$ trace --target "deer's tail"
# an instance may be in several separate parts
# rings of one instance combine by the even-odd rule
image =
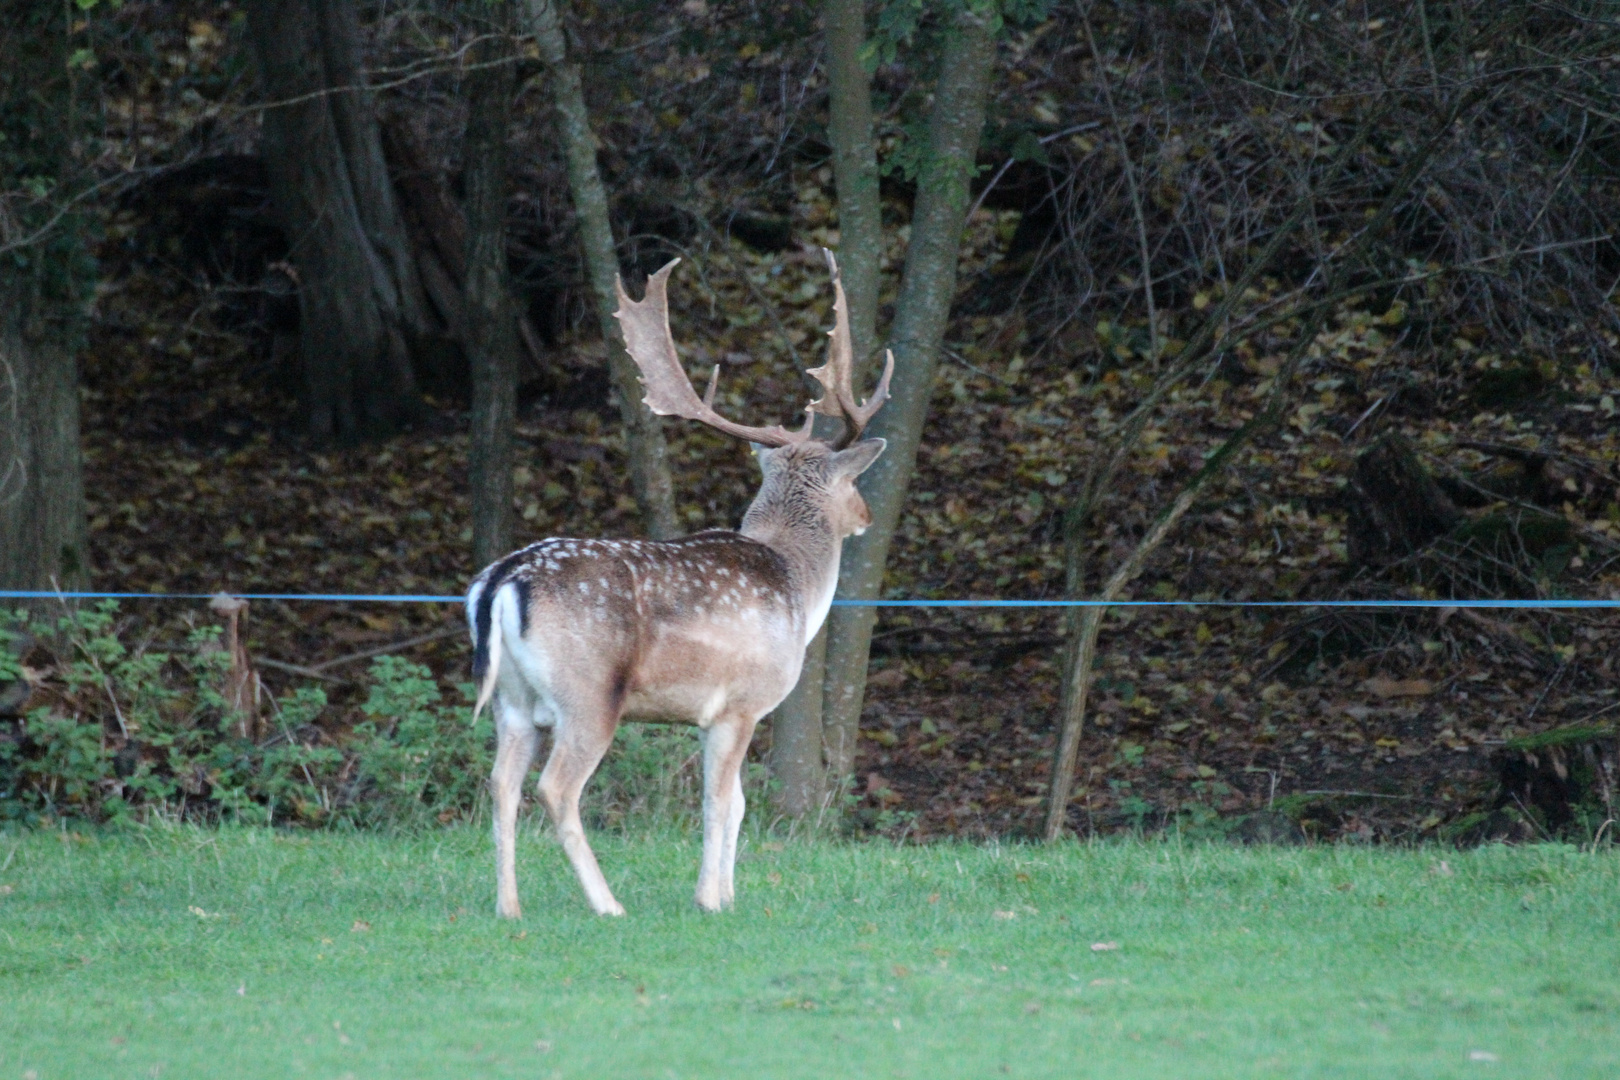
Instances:
[[[468,594],[467,608],[474,648],[473,675],[479,689],[472,718],[474,723],[492,697],[498,677],[501,657],[503,651],[502,620],[495,606],[508,591],[504,582],[491,589],[486,581],[475,582]]]

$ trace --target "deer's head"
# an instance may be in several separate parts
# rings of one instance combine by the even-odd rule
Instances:
[[[835,298],[835,317],[826,364],[807,372],[823,386],[823,396],[805,405],[806,419],[797,431],[778,426],[754,427],[735,423],[713,410],[720,366],[714,368],[705,394],[699,398],[681,365],[668,323],[667,284],[678,258],[649,277],[643,300],[632,301],[618,281],[619,318],[629,354],[641,371],[647,407],[656,415],[673,415],[694,420],[753,444],[763,473],[763,482],[744,522],[767,514],[809,526],[812,516],[831,528],[837,539],[862,533],[870,523],[870,514],[853,481],[882,454],[885,440],[860,438],[865,427],[886,401],[894,364],[892,352],[887,354],[884,371],[874,392],[866,401],[857,403],[853,387],[853,352],[846,300],[836,262],[829,251],[827,257]],[[816,414],[843,420],[842,432],[830,440],[811,436]]]

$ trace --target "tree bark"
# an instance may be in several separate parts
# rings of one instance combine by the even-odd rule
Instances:
[[[655,538],[669,538],[679,534],[665,440],[660,420],[645,408],[638,370],[626,351],[614,312],[618,306],[614,283],[621,270],[611,228],[607,194],[599,172],[596,151],[597,142],[589,122],[579,66],[570,59],[559,8],[563,0],[526,0],[526,8],[541,59],[548,70],[560,135],[565,150],[581,248],[604,340],[607,344],[610,372],[616,389],[625,430],[633,493],[648,533]]]
[[[329,40],[354,18],[332,8],[354,0],[254,0],[248,7],[250,34],[267,103],[263,123],[263,144],[272,197],[288,239],[299,282],[301,347],[308,432],[314,439],[348,441],[390,434],[420,412],[409,348],[421,329],[407,318],[413,308],[420,317],[420,289],[407,257],[402,265],[388,247],[405,234],[394,199],[379,195],[380,148],[369,162],[369,148],[379,146],[374,119],[354,81],[337,90],[330,80],[329,56],[336,56],[335,70],[359,77],[351,55],[356,43]],[[345,148],[344,130],[357,150],[353,161]],[[345,98],[347,106],[333,107],[336,98]],[[369,230],[366,221],[383,222]]]
[[[875,339],[882,245],[879,175],[871,120],[870,79],[859,56],[864,42],[864,3],[860,0],[827,0],[824,11],[829,82],[829,130],[838,195],[839,233],[838,260],[848,303],[858,382],[868,367]],[[825,799],[827,770],[824,751],[823,706],[827,630],[823,628],[807,649],[799,682],[773,715],[771,769],[777,782],[776,801],[778,812],[795,817],[820,809]]]
[[[468,78],[469,107],[464,156],[467,231],[465,297],[466,344],[472,383],[470,468],[474,564],[482,567],[504,554],[512,547],[512,474],[513,432],[516,414],[517,330],[509,289],[506,244],[507,184],[507,137],[516,78],[512,64],[498,62],[510,56],[509,39],[504,35],[482,43],[473,53],[474,62],[481,65]]]
[[[931,395],[934,376],[955,290],[958,257],[995,54],[995,44],[986,26],[970,15],[963,15],[945,46],[929,127],[929,149],[919,180],[907,256],[890,341],[896,360],[890,400],[867,430],[867,436],[888,439],[888,449],[862,478],[861,488],[871,511],[872,527],[845,543],[838,595],[847,599],[872,599],[878,595],[886,560],[911,477]],[[829,772],[841,782],[851,774],[867,672],[870,639],[877,611],[870,606],[833,607],[829,621],[823,712]]]
[[[59,2],[14,2],[0,9],[0,191],[16,196],[0,204],[0,300],[0,589],[74,590],[89,584],[76,353],[84,330],[84,300],[93,281],[93,266],[86,252],[80,214],[58,212],[81,178],[71,151],[77,126],[68,56],[67,18]],[[20,195],[25,178],[50,187],[41,198]]]
[[[864,43],[864,0],[827,0],[825,9],[826,53],[829,75],[829,133],[838,198],[840,272],[850,310],[850,327],[858,374],[870,366],[875,342],[882,249],[880,188],[870,91],[870,79],[860,56]]]
[[[334,125],[347,167],[362,228],[387,267],[389,282],[397,288],[397,311],[391,312],[409,339],[408,344],[414,352],[417,341],[430,333],[423,287],[418,277],[412,248],[384,152],[375,102],[364,75],[361,44],[362,40],[355,0],[314,0],[321,20],[321,38],[327,85],[335,89],[329,99]]]

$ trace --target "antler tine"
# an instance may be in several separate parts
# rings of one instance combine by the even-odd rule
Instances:
[[[825,396],[810,404],[810,409],[823,415],[844,418],[847,430],[840,442],[846,444],[859,438],[867,424],[887,400],[893,369],[893,352],[888,352],[884,372],[874,392],[864,404],[856,405],[853,388],[854,360],[847,301],[836,259],[830,250],[823,249],[834,289],[835,328],[828,333],[830,339],[827,363],[807,372],[822,384]]]
[[[676,258],[648,278],[643,301],[631,301],[620,278],[615,280],[619,306],[614,315],[619,320],[628,352],[642,374],[641,381],[646,391],[644,403],[655,415],[673,415],[701,422],[725,434],[768,446],[781,447],[809,439],[812,417],[807,415],[803,429],[794,433],[781,426],[755,427],[735,423],[718,414],[711,406],[718,378],[718,365],[711,378],[706,397],[699,399],[680,362],[668,323],[667,280],[680,259]]]

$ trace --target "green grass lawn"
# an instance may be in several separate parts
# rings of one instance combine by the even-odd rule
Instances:
[[[630,916],[616,921],[591,916],[559,850],[540,832],[524,833],[518,857],[527,918],[520,926],[494,920],[488,836],[472,828],[410,836],[156,829],[84,837],[53,832],[0,836],[0,1080],[121,1077],[751,1077],[1377,1077],[1616,1077],[1620,1061],[1620,858],[1553,847],[1478,850],[1252,849],[1145,841],[1035,848],[748,841],[739,869],[737,910],[705,917],[691,905],[699,844],[678,832],[596,840],[607,875]]]

